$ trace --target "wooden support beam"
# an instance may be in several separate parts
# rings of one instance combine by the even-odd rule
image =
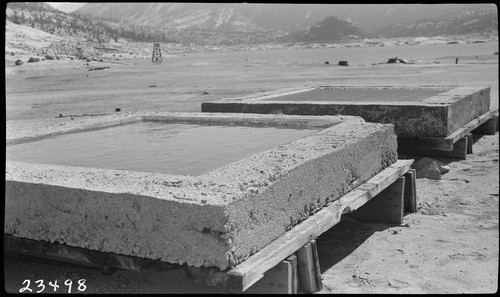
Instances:
[[[405,179],[405,183],[404,204],[404,212],[407,213],[413,213],[417,211],[417,205],[416,182],[416,171],[415,169],[411,169],[404,175]]]
[[[415,149],[404,152],[400,152],[398,147],[398,152],[402,154],[407,154],[415,156],[441,157],[448,158],[453,158],[465,160],[467,154],[469,142],[467,137],[465,137],[453,144],[453,150],[449,151],[435,150],[419,150]]]
[[[298,270],[299,282],[300,286],[299,291],[312,294],[318,291],[317,281],[316,276],[316,271],[313,253],[313,248],[311,243],[307,243],[306,245],[297,251],[298,263]]]
[[[298,276],[298,260],[296,255],[294,254],[290,256],[285,260],[287,261],[291,264],[292,270],[292,283],[291,294],[297,294],[298,292],[299,283]]]
[[[466,135],[480,126],[494,116],[498,111],[496,109],[495,111],[491,111],[487,112],[468,123],[445,138],[445,139],[452,140],[454,144],[455,143],[459,140],[466,136]]]
[[[295,269],[290,261],[284,260],[277,265],[273,268],[265,273],[263,278],[258,281],[247,290],[243,293],[248,294],[294,294],[294,282],[296,285],[297,280],[294,280],[294,274],[297,275],[296,268]],[[295,294],[297,291],[295,288]]]
[[[489,135],[495,135],[495,132],[498,131],[498,116],[494,116],[488,120],[484,123],[475,129],[473,131],[474,134]]]
[[[453,151],[453,145],[454,141],[451,139],[432,137],[397,137],[398,145],[398,153],[403,154],[413,154],[414,151],[428,151],[432,150],[449,151]]]
[[[262,277],[265,272],[323,233],[339,222],[342,214],[347,213],[360,207],[390,185],[401,176],[408,172],[414,160],[399,160],[369,180],[335,201],[330,205],[322,209],[306,220],[297,225],[280,237],[255,254],[250,257],[227,273],[236,277],[241,278],[243,292]]]
[[[484,130],[481,127],[488,122],[488,125],[498,125],[496,120],[491,118],[494,117],[498,118],[498,110],[487,112],[473,120],[446,137],[442,138],[436,137],[398,137],[398,153],[405,155],[443,156],[453,158],[462,158],[461,153],[457,157],[456,145],[472,131],[477,134],[482,131],[489,131],[488,133],[496,133],[491,131],[493,126],[485,126]],[[449,155],[444,154],[444,152],[453,152]],[[458,146],[463,145],[459,143]],[[476,132],[477,129],[480,132]]]
[[[10,252],[48,259],[93,267],[100,268],[106,273],[113,268],[117,268],[135,271],[165,271],[182,269],[182,266],[155,260],[103,252],[61,244],[16,237],[9,235],[4,235],[4,250]]]
[[[201,268],[197,267],[185,266],[185,272],[187,277],[198,283],[201,283],[212,287],[216,287],[228,292],[233,293],[241,293],[244,291],[243,286],[244,281],[241,276],[229,274],[226,272],[222,272],[216,268]]]
[[[349,216],[359,220],[370,221],[383,221],[388,223],[401,224],[403,220],[405,183],[405,177],[399,177],[394,183],[379,194],[373,199],[366,203],[364,206],[349,214]]]
[[[466,136],[467,140],[467,149],[466,154],[472,154],[473,152],[473,144],[474,138],[473,140],[473,135],[472,133],[468,133]]]
[[[126,270],[144,272],[162,272],[176,270],[185,270],[187,276],[197,282],[222,289],[231,292],[242,292],[241,285],[242,281],[240,277],[222,272],[214,268],[202,268],[186,266],[155,260],[92,250],[61,244],[16,237],[9,235],[4,235],[4,251],[58,261],[91,267],[100,268],[104,274],[111,273],[117,268]]]
[[[312,248],[314,265],[315,269],[315,272],[317,291],[319,291],[323,289],[322,279],[320,266],[319,262],[319,258],[317,249],[317,245],[316,240],[312,240],[311,242]]]
[[[454,158],[458,159],[465,160],[466,158],[469,142],[468,138],[464,137],[455,143],[453,151],[449,152],[441,152],[437,151],[427,156],[432,156],[450,158]]]

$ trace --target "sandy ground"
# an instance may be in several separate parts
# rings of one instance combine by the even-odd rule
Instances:
[[[273,58],[266,57],[265,51],[255,51],[224,53],[189,53],[178,55],[165,55],[163,64],[152,64],[149,59],[136,59],[101,62],[63,59],[24,64],[20,66],[12,66],[17,56],[6,56],[6,110],[7,120],[39,118],[53,118],[60,115],[103,114],[113,113],[118,107],[123,111],[149,110],[168,111],[201,111],[201,102],[245,95],[284,88],[306,87],[322,85],[396,85],[404,86],[466,84],[470,86],[492,86],[491,97],[498,98],[498,55],[491,54],[474,57],[461,57],[459,64],[455,64],[455,57],[417,61],[413,64],[385,64],[343,67],[335,65],[324,65],[323,61],[328,58],[326,50],[310,49],[311,55],[325,55],[312,61],[303,62],[287,57],[273,59],[280,56],[273,52]],[[498,100],[492,100],[492,106],[498,108]],[[432,48],[421,46],[428,51]],[[384,58],[377,62],[386,62]]]
[[[418,212],[406,215],[401,226],[393,226],[382,223],[364,223],[353,220],[345,220],[321,236],[318,241],[320,261],[324,280],[324,289],[321,293],[393,293],[402,294],[492,293],[498,290],[498,184],[499,180],[498,153],[498,133],[494,136],[482,136],[474,145],[474,153],[462,161],[445,159],[439,159],[450,166],[450,171],[442,176],[441,180],[422,178],[417,179]]]
[[[460,64],[454,64],[454,58],[441,59],[439,64],[429,60],[410,65],[392,65],[388,64],[348,67],[288,63],[280,61],[266,61],[256,54],[249,54],[238,64],[213,53],[166,55],[164,63],[156,65],[145,59],[93,62],[66,59],[26,63],[20,66],[10,66],[17,57],[6,55],[6,115],[9,126],[17,121],[73,115],[114,113],[118,106],[123,111],[146,110],[175,111],[200,111],[200,102],[292,87],[327,85],[425,85],[446,84],[491,85],[492,108],[498,108],[498,55],[464,58]],[[473,146],[474,153],[465,160],[439,159],[450,166],[450,171],[442,176],[442,180],[417,179],[418,212],[406,216],[401,227],[380,223],[365,223],[347,218],[317,239],[324,287],[320,293],[493,293],[498,289],[499,140],[498,133],[493,136],[482,136]],[[142,273],[126,271],[117,271],[111,275],[104,275],[99,270],[21,256],[5,255],[4,260],[5,288],[7,292],[18,292],[30,280],[32,290],[40,290],[33,282],[43,280],[45,284],[58,280],[59,292],[67,292],[68,287],[63,284],[68,278],[74,282],[72,292],[77,291],[77,280],[86,279],[85,293],[218,293],[218,290],[192,282],[179,271],[160,273]],[[45,292],[53,289],[47,286]]]

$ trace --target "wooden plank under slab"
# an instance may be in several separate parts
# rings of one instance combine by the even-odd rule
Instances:
[[[432,150],[449,151],[453,150],[453,146],[454,142],[453,139],[440,138],[434,137],[399,137],[399,135],[397,139],[398,143],[398,153],[403,154],[407,153],[410,154],[415,151],[422,150]]]
[[[220,288],[227,291],[238,292],[242,291],[241,285],[242,281],[238,276],[233,275],[229,275],[214,268],[200,268],[183,265],[169,263],[157,260],[136,257],[92,250],[61,244],[16,237],[9,235],[4,235],[4,251],[8,252],[58,261],[99,268],[104,272],[110,271],[115,268],[134,271],[153,272],[162,272],[176,270],[184,270],[187,276],[198,282],[211,286]]]
[[[415,156],[441,157],[448,158],[452,158],[465,160],[469,146],[469,142],[468,137],[464,137],[453,144],[453,149],[450,151],[439,150],[435,149],[431,150],[404,148],[398,147],[398,153],[403,154]]]
[[[110,267],[125,269],[133,271],[166,271],[179,269],[183,268],[180,265],[149,259],[103,252],[77,247],[69,246],[64,244],[52,243],[48,242],[16,237],[9,235],[4,235],[4,251],[11,252],[53,260],[62,261],[70,263],[106,269]]]
[[[472,131],[474,134],[489,135],[495,135],[495,132],[498,131],[498,110],[494,111],[494,116]]]
[[[397,162],[388,167],[372,178],[355,189],[338,199],[328,206],[322,209],[306,220],[297,225],[283,235],[243,262],[226,273],[238,277],[244,282],[241,285],[244,291],[253,284],[263,277],[264,273],[314,239],[326,231],[339,222],[342,214],[358,208],[371,199],[390,185],[409,170],[413,160],[398,160]]]
[[[466,135],[480,126],[494,116],[496,112],[499,112],[495,110],[487,112],[473,120],[464,126],[448,136],[444,139],[452,140],[453,142],[454,143],[466,136]]]
[[[394,224],[401,224],[403,220],[405,183],[405,177],[399,177],[392,185],[388,187],[373,199],[368,202],[362,207],[351,213],[349,213],[349,217],[361,220],[370,221],[382,221]]]

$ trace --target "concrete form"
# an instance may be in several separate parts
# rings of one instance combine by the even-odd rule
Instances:
[[[217,267],[223,270],[234,267],[284,233],[293,226],[386,168],[397,160],[397,143],[392,124],[367,123],[359,117],[339,116],[302,116],[200,113],[134,113],[72,120],[66,119],[47,120],[44,124],[24,121],[15,125],[7,123],[7,145],[62,134],[139,121],[160,121],[166,124],[184,122],[201,124],[279,126],[298,128],[319,128],[318,132],[242,159],[199,176],[176,175],[144,172],[16,162],[6,161],[5,233],[18,237],[60,243],[88,249],[153,259],[199,267]]]
[[[256,95],[239,98],[229,98],[218,101],[202,103],[202,112],[227,112],[273,114],[315,115],[351,115],[360,116],[369,122],[394,124],[396,135],[403,137],[446,137],[476,118],[489,111],[490,99],[490,87],[474,87],[432,86],[407,88],[397,87],[380,87],[331,86],[327,87],[317,87],[287,91],[278,91],[271,94]]]

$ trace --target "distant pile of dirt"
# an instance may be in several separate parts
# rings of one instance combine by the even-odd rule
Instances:
[[[28,61],[27,61],[28,63],[39,62],[40,60],[40,58],[36,57],[30,57]]]
[[[396,58],[391,58],[386,62],[389,64],[396,63],[400,63],[409,64],[411,63],[407,60],[403,58],[399,58],[395,57]]]

